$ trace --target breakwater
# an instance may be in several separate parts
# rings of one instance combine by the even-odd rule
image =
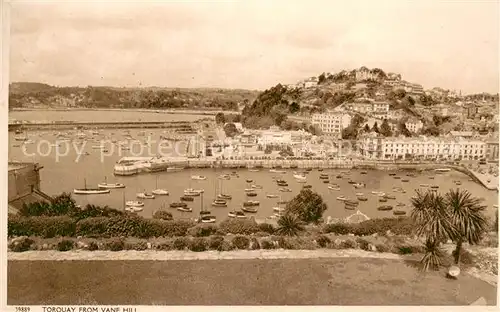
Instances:
[[[135,122],[128,121],[126,122],[71,122],[35,123],[9,124],[8,130],[11,131],[19,130],[24,131],[62,130],[83,129],[132,129],[136,128],[143,129],[170,129],[183,132],[187,134],[192,133],[192,134],[196,133],[193,129],[191,122],[183,121],[163,121],[159,122],[157,121]]]

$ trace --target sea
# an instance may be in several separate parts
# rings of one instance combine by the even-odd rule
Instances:
[[[370,218],[393,217],[393,211],[380,211],[376,208],[382,205],[392,205],[396,209],[406,211],[408,215],[411,210],[411,198],[417,189],[426,189],[433,185],[438,186],[437,191],[443,193],[451,189],[461,188],[467,190],[477,197],[483,198],[487,208],[487,215],[493,218],[496,208],[492,207],[498,203],[498,193],[487,189],[469,179],[467,175],[453,171],[439,174],[433,171],[419,173],[415,172],[413,177],[406,176],[408,172],[370,170],[365,173],[360,170],[326,169],[320,173],[316,168],[306,174],[306,183],[299,183],[292,175],[301,169],[289,169],[284,173],[273,173],[266,169],[261,169],[257,172],[246,169],[186,169],[176,172],[145,173],[133,176],[114,176],[113,171],[115,163],[124,156],[154,156],[156,147],[152,142],[149,149],[144,144],[145,140],[158,141],[164,129],[132,129],[128,131],[124,129],[102,129],[97,136],[86,130],[87,137],[94,136],[95,141],[89,140],[82,146],[70,141],[61,143],[58,155],[54,144],[59,139],[57,131],[35,132],[28,132],[27,137],[34,142],[24,146],[14,139],[17,134],[9,133],[9,161],[37,162],[44,167],[40,171],[42,192],[55,196],[65,192],[71,192],[76,188],[95,187],[101,182],[126,184],[125,188],[111,190],[110,194],[94,195],[72,195],[77,203],[83,206],[87,204],[106,206],[118,209],[124,209],[124,201],[137,200],[136,193],[149,192],[158,187],[169,191],[169,196],[158,196],[154,199],[141,199],[145,204],[139,215],[150,217],[158,210],[166,210],[171,212],[176,219],[189,219],[197,217],[201,209],[210,211],[219,221],[225,219],[229,211],[241,209],[243,202],[250,200],[256,200],[260,202],[257,213],[248,215],[263,221],[274,214],[273,208],[279,206],[278,201],[288,201],[298,194],[304,185],[311,185],[311,189],[322,196],[328,207],[323,218],[345,218],[358,210]],[[11,113],[10,117],[20,120],[33,120],[114,121],[138,121],[180,120],[191,121],[203,118],[214,118],[206,115],[165,115],[152,113],[95,111],[81,112],[67,112],[28,111]],[[169,203],[178,202],[186,188],[203,189],[205,194],[188,203],[194,212],[182,212],[169,207]],[[142,155],[139,150],[121,151],[111,141],[124,141],[127,134],[133,137],[145,151]],[[359,192],[369,200],[360,202],[356,210],[346,210],[343,202],[336,198],[341,196],[355,200]],[[211,202],[219,192],[233,196],[226,207],[212,207]],[[280,192],[275,179],[285,179],[292,192]],[[330,183],[338,184],[340,191],[330,190],[327,183],[320,179],[320,174],[328,174]],[[262,189],[256,189],[257,196],[249,198],[244,190],[258,184]],[[396,197],[382,203],[377,195],[371,192],[383,192]],[[101,140],[107,140],[108,153],[94,147]],[[366,184],[361,188],[355,188],[348,180]],[[230,180],[217,179],[222,174],[230,174]],[[195,180],[191,178],[196,175],[204,176],[206,180]],[[67,136],[73,139],[78,131],[74,130]],[[275,198],[267,198],[267,194],[279,195]],[[398,187],[404,189],[405,193],[394,190]],[[398,202],[406,206],[395,207]],[[80,156],[77,151],[84,151]]]

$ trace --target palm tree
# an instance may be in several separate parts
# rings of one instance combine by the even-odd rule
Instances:
[[[297,236],[300,232],[304,230],[302,223],[295,215],[291,214],[286,214],[278,219],[278,226],[277,233],[278,235]]]
[[[430,268],[437,270],[441,264],[444,256],[444,252],[440,247],[438,242],[427,239],[424,245],[425,253],[424,257],[420,260],[423,265],[422,269],[426,271]]]
[[[454,235],[450,235],[450,239],[456,243],[456,248],[454,252],[453,251],[455,263],[458,264],[460,260],[460,256],[463,242],[467,242],[470,244],[477,244],[481,238],[482,234],[487,230],[488,223],[486,218],[483,213],[487,207],[481,204],[481,199],[474,197],[466,190],[461,190],[457,189],[448,191],[445,200],[450,214],[451,220],[456,230]]]

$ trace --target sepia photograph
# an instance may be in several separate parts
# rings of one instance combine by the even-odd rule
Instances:
[[[137,312],[134,306],[497,306],[498,253],[499,127],[499,1],[316,0],[300,1],[10,1],[1,2],[5,87],[5,105],[7,165],[6,272],[7,305],[19,312],[36,312],[29,306],[43,306],[43,312]],[[110,306],[103,311],[92,306]]]

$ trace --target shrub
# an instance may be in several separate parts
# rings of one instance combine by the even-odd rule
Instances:
[[[257,232],[253,234],[255,237],[266,237],[270,235],[270,233],[264,232]]]
[[[258,224],[252,219],[226,219],[220,223],[219,228],[223,234],[231,233],[234,234],[247,235],[258,232],[259,230]]]
[[[356,240],[357,243],[360,249],[367,251],[371,251],[369,247],[370,243],[369,241],[363,238],[359,237]]]
[[[135,242],[129,242],[125,243],[125,245],[124,249],[128,250],[132,250],[141,251],[148,249],[147,246],[147,242],[143,241],[139,241]]]
[[[345,240],[340,244],[340,247],[343,249],[356,249],[358,246],[357,242],[354,240],[349,238]]]
[[[393,233],[397,235],[411,235],[413,231],[414,226],[410,218],[406,217],[401,217],[399,218],[388,218],[372,219],[362,222],[358,224],[353,227],[353,234],[360,236],[367,235],[371,235],[376,233],[380,234],[384,234],[389,230]]]
[[[173,220],[172,212],[171,214],[170,212],[163,210],[158,210],[160,211],[156,211],[153,215],[154,220],[155,219],[166,220]]]
[[[263,232],[267,233],[272,234],[275,232],[275,229],[273,225],[272,224],[264,223],[260,223],[259,225],[258,223],[259,232]]]
[[[202,237],[197,237],[189,241],[188,249],[195,252],[201,252],[207,250],[208,246],[208,243],[206,239]]]
[[[460,254],[460,263],[461,263],[465,265],[473,265],[475,262],[475,257],[468,251],[462,248]],[[455,248],[452,252],[452,256],[454,259],[456,252]]]
[[[321,248],[325,248],[331,241],[330,238],[324,235],[321,235],[316,238],[317,245],[318,244]]]
[[[188,229],[188,234],[192,236],[199,237],[203,237],[212,235],[216,233],[217,229],[217,227],[211,224],[205,224],[201,223],[197,225]]]
[[[189,238],[185,237],[179,237],[175,239],[173,243],[173,247],[177,250],[184,250],[189,246],[190,240]]]
[[[8,216],[8,236],[36,236],[46,238],[61,236],[71,237],[75,235],[75,222],[70,217],[64,216],[47,217],[45,216],[34,217]]]
[[[69,215],[77,221],[88,218],[93,217],[117,217],[124,216],[125,212],[111,208],[107,206],[102,207],[88,204],[84,209],[76,209]]]
[[[257,238],[253,237],[252,237],[250,241],[250,249],[253,250],[257,250],[261,248],[260,244]]]
[[[9,244],[9,248],[14,252],[22,252],[30,250],[32,245],[34,244],[34,240],[31,239],[26,237],[20,237],[15,239]]]
[[[235,236],[232,240],[232,244],[235,248],[240,249],[246,249],[248,248],[250,243],[250,239],[248,237],[239,235],[237,236]]]
[[[122,239],[114,238],[107,242],[105,246],[106,246],[106,249],[113,251],[120,251],[124,249],[125,245],[124,241]]]
[[[268,239],[263,239],[260,244],[262,249],[275,249],[275,246],[273,242]]]
[[[92,241],[88,244],[87,249],[90,251],[94,251],[99,249],[98,244],[94,241]]]
[[[160,250],[169,251],[167,250],[172,250],[174,249],[173,242],[171,241],[165,241],[167,242],[163,242],[157,245],[156,244],[156,249]]]
[[[393,249],[394,253],[403,254],[401,255],[409,254],[422,253],[425,251],[424,250],[423,246],[417,245],[401,244],[403,245],[396,244]]]
[[[350,233],[354,233],[351,225],[346,223],[332,223],[324,226],[323,231],[323,233],[332,233],[340,235],[345,235]]]
[[[387,245],[383,244],[376,244],[375,246],[378,252],[389,252],[390,250],[390,249]]]
[[[222,245],[224,241],[224,237],[219,235],[214,236],[210,237],[209,244],[209,248],[212,250],[222,251]]]
[[[312,240],[308,238],[302,237],[279,237],[278,240],[278,246],[281,248],[295,250],[312,250],[316,248],[316,246]]]
[[[60,251],[68,251],[72,249],[73,249],[74,245],[74,241],[66,239],[63,239],[57,243],[57,250]]]

